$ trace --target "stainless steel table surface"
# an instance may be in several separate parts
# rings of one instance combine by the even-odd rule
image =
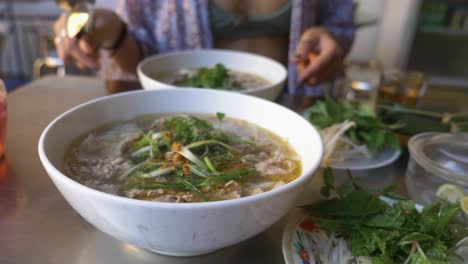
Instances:
[[[264,232],[248,240],[204,256],[179,258],[160,255],[138,248],[117,240],[99,231],[89,224],[72,209],[54,186],[40,163],[37,152],[37,143],[41,133],[48,123],[61,113],[70,108],[88,100],[106,95],[109,91],[101,80],[79,77],[47,77],[33,82],[9,94],[8,101],[7,145],[6,156],[0,163],[0,263],[42,263],[53,264],[76,263],[284,263],[281,245],[282,234],[287,216]],[[365,173],[364,182],[370,185],[381,186],[394,182],[402,182],[402,176],[407,163],[404,157],[395,164],[379,170]],[[279,102],[297,110],[312,102],[305,99],[282,97]],[[305,199],[314,199],[320,184],[320,178],[313,182],[304,195]]]

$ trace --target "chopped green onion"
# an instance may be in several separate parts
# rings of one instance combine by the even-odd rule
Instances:
[[[228,145],[220,141],[216,140],[201,140],[203,141],[198,141],[185,146],[185,148],[189,148],[188,149],[204,145],[209,144],[217,144],[222,146],[230,150],[232,150],[236,152],[241,152],[235,148]]]
[[[140,178],[152,178],[159,177],[163,175],[167,174],[173,171],[174,169],[171,167],[167,167],[169,168],[158,169],[154,171],[147,173],[141,174]]]
[[[187,188],[184,184],[180,183],[162,182],[155,182],[157,183],[145,184],[140,184],[130,187],[134,188],[146,190],[152,190],[160,188],[165,189],[172,189],[183,190],[187,190]]]
[[[201,177],[202,177],[206,178],[211,176],[210,173],[203,168],[199,167],[195,165],[190,164],[188,165],[191,171],[195,174]]]
[[[217,171],[215,167],[208,157],[206,156],[205,155],[204,160],[207,166],[210,170],[211,172],[216,173]]]
[[[181,151],[178,151],[176,152],[183,156],[190,161],[203,168],[206,168],[205,164],[193,153],[187,147],[183,147]]]
[[[132,174],[137,170],[144,165],[145,165],[145,162],[141,162],[143,163],[140,163],[132,167],[123,173],[118,177],[119,179],[120,180],[124,180],[122,179],[126,178]]]
[[[181,183],[189,190],[194,192],[199,195],[202,199],[206,201],[207,200],[205,195],[193,184],[189,181],[184,179],[181,179],[180,182]]]
[[[158,156],[160,154],[160,150],[156,142],[156,145],[154,142],[150,142],[151,149],[150,150],[150,157],[153,158],[156,156]]]
[[[164,132],[156,132],[158,133],[154,133],[151,137],[154,141],[155,140],[162,138],[164,136]]]
[[[152,147],[151,149],[151,146],[146,146],[144,147],[143,147],[137,150],[130,154],[132,157],[136,157],[145,152],[151,151]]]

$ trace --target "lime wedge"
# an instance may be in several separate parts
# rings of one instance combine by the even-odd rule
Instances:
[[[439,187],[436,192],[436,196],[441,199],[444,200],[454,203],[464,198],[465,197],[465,193],[464,189],[452,184],[444,184],[440,186]],[[467,207],[466,207],[468,210],[468,200],[467,203]]]

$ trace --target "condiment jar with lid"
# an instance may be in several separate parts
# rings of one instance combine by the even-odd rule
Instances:
[[[411,198],[421,204],[428,204],[433,202],[437,199],[436,194],[438,188],[443,184],[454,184],[468,192],[468,133],[440,133],[430,132],[415,135],[410,140],[408,145],[410,153],[410,158],[405,176],[406,187]]]

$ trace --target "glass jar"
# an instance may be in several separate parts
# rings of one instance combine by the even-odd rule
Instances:
[[[418,104],[419,100],[424,94],[426,90],[427,84],[426,79],[423,73],[419,72],[412,71],[408,72],[403,72],[395,69],[393,70],[384,71],[382,84],[379,90],[379,99],[387,100],[410,106],[414,106]]]
[[[382,84],[379,90],[379,99],[387,100],[395,102],[400,102],[400,94],[403,89],[404,79],[405,77],[402,71],[396,70],[389,70],[384,72]]]
[[[381,67],[378,61],[370,61],[365,63],[355,62],[346,63],[346,78],[344,90],[344,100],[359,103],[360,106],[367,109],[372,112],[375,112],[378,95],[378,89],[380,86],[382,79]]]
[[[378,86],[372,82],[362,81],[349,81],[347,85],[347,90],[345,100],[352,102],[358,103],[360,107],[370,112],[375,113],[378,94]]]
[[[413,106],[417,105],[418,101],[424,94],[427,86],[426,79],[423,73],[419,72],[407,72],[404,85],[401,99],[401,103],[405,105]]]
[[[410,158],[405,175],[405,180],[408,192],[412,199],[421,204],[428,204],[436,201],[436,190],[443,184],[449,183],[459,186],[468,192],[468,133],[437,133],[431,132],[418,134],[411,138],[408,145],[410,153]]]

